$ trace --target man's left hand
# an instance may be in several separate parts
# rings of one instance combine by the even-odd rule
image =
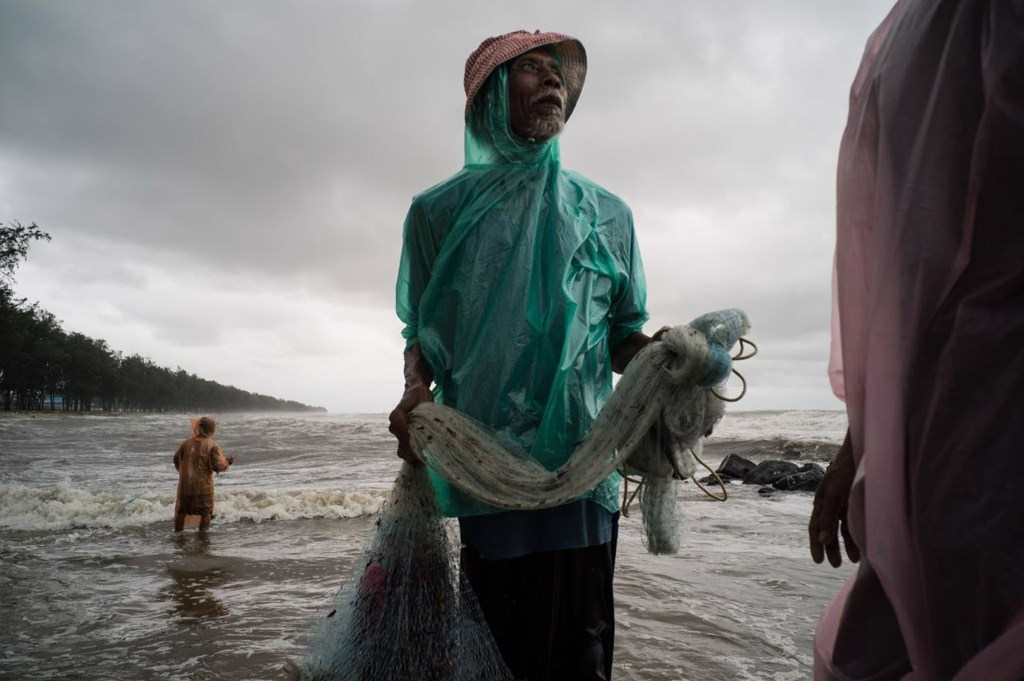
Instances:
[[[839,542],[839,537],[841,533],[849,560],[854,563],[859,562],[861,556],[859,548],[850,534],[847,517],[848,501],[856,469],[852,454],[852,446],[848,433],[846,440],[827,470],[825,476],[816,493],[808,529],[810,552],[815,563],[822,563],[826,555],[832,567],[838,567],[843,563]]]
[[[617,345],[612,351],[612,365],[613,371],[620,374],[624,372],[626,367],[638,353],[650,343],[660,340],[663,335],[672,327],[661,327],[651,338],[641,332],[637,332],[632,334]]]

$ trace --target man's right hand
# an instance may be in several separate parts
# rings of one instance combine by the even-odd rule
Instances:
[[[411,464],[419,464],[423,462],[411,448],[408,419],[410,413],[419,404],[425,402],[433,402],[433,395],[427,386],[420,385],[407,390],[399,403],[389,416],[389,430],[398,439],[398,456]]]

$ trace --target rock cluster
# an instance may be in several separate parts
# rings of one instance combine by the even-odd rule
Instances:
[[[799,466],[791,461],[771,459],[756,463],[737,454],[728,454],[715,471],[724,482],[738,480],[746,484],[758,485],[762,494],[771,493],[776,490],[787,491],[815,491],[824,476],[824,468],[816,463],[805,463]],[[714,482],[714,476],[707,476],[700,481],[705,484]]]

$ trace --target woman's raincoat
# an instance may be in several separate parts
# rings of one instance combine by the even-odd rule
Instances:
[[[1024,342],[1024,3],[1020,0],[901,0],[871,37],[851,91],[850,112],[839,161],[835,328],[831,373],[835,392],[846,400],[857,472],[850,500],[849,521],[865,561],[822,618],[816,641],[816,679],[877,679],[1018,681],[1024,678]]]

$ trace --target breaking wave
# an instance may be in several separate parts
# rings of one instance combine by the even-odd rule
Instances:
[[[136,495],[115,491],[106,492],[83,489],[67,484],[43,488],[0,484],[0,528],[19,530],[50,530],[99,527],[117,528],[144,525],[157,522],[169,522],[173,516],[175,493],[149,491]],[[370,490],[346,491],[319,489],[222,489],[216,493],[215,523],[246,521],[258,522],[310,518],[346,519],[375,514],[385,499],[386,492]]]

